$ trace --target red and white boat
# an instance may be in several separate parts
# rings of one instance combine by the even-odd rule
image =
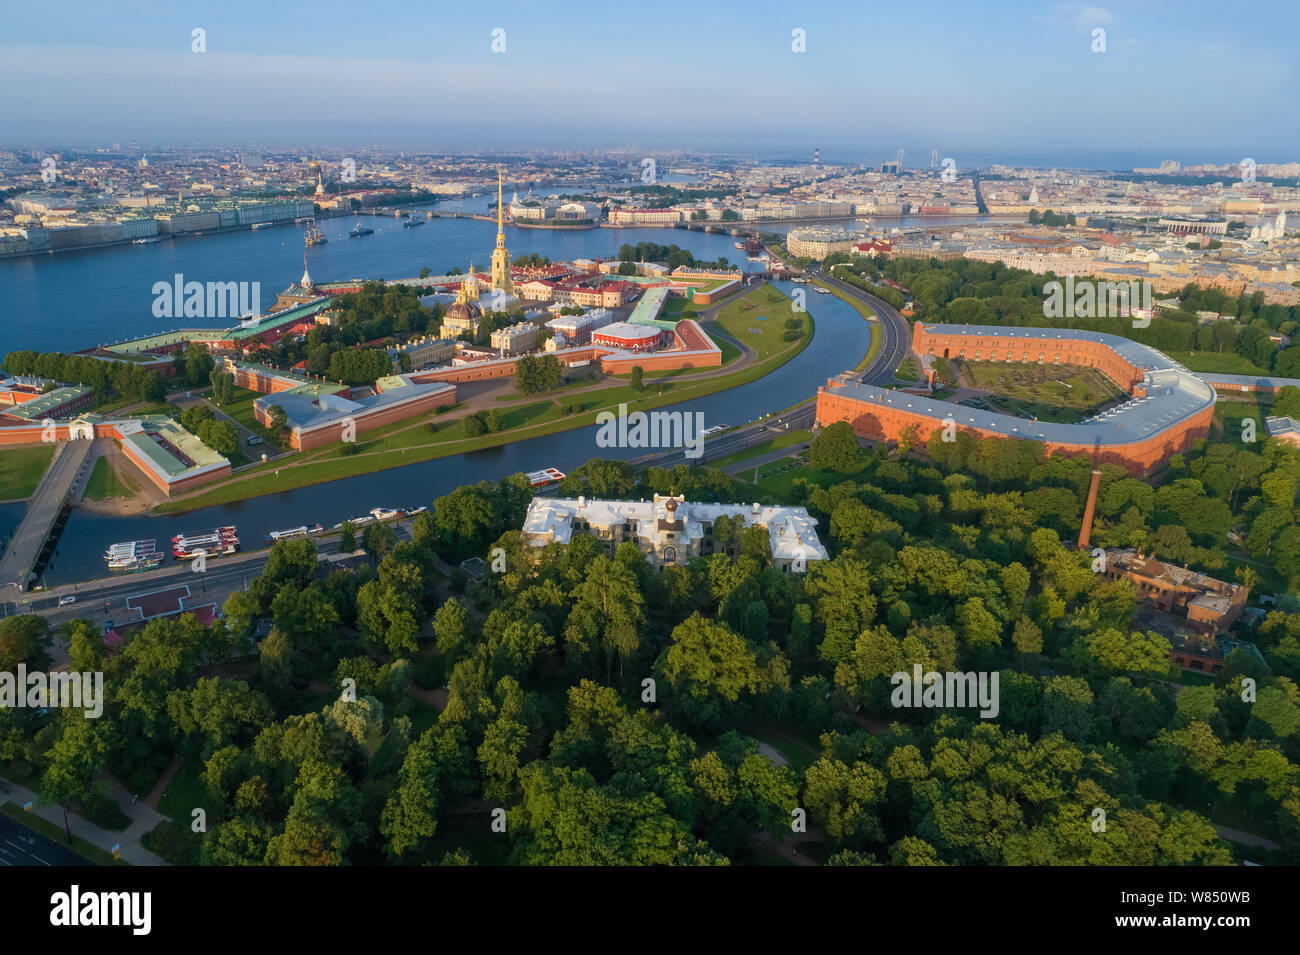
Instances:
[[[538,471],[530,472],[526,475],[530,482],[532,487],[540,487],[563,480],[566,475],[562,472],[555,468],[546,468]]]
[[[176,535],[172,540],[173,555],[178,559],[188,559],[200,556],[217,556],[235,553],[241,548],[235,525],[229,525],[198,534],[184,535]]]

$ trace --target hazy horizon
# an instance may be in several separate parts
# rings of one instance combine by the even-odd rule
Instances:
[[[82,0],[61,5],[58,19],[33,6],[13,9],[0,50],[12,75],[38,78],[0,108],[8,143],[91,147],[136,140],[157,146],[263,144],[269,149],[312,143],[345,150],[372,145],[416,151],[654,149],[782,154],[802,160],[819,146],[825,163],[881,158],[903,146],[919,166],[933,145],[965,166],[1030,156],[1049,166],[1069,157],[1097,156],[1097,169],[1178,158],[1185,162],[1286,161],[1300,156],[1300,131],[1280,121],[1300,91],[1288,48],[1300,11],[1279,3],[1255,4],[1247,17],[1224,20],[1221,6],[1207,3],[1005,3],[991,10],[951,2],[880,10],[839,3],[812,10],[768,2],[622,8],[598,3],[501,4],[487,12],[399,2],[371,15],[364,5],[331,2],[266,5],[242,1],[184,10],[133,1],[106,10]],[[1105,29],[1106,51],[1093,53],[1093,30]],[[205,53],[192,52],[195,28],[204,30]],[[805,53],[791,51],[795,29],[804,31]],[[493,30],[504,29],[504,51],[493,53]]]

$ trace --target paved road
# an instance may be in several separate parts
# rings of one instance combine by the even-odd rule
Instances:
[[[808,401],[781,415],[755,421],[716,437],[706,439],[702,457],[688,459],[684,448],[673,449],[637,458],[630,462],[633,466],[670,468],[680,464],[695,466],[744,450],[791,430],[804,430],[812,427],[815,416],[815,406],[812,398]]]
[[[0,867],[43,866],[87,866],[96,864],[66,847],[23,825],[6,815],[0,813]]]
[[[82,475],[94,442],[85,438],[72,441],[59,441],[51,463],[31,499],[24,517],[0,559],[0,587],[17,589],[26,585],[34,564],[45,544],[47,538],[73,487]]]
[[[0,617],[37,612],[55,626],[74,619],[89,619],[101,625],[108,619],[120,623],[136,620],[135,612],[126,610],[126,597],[167,589],[183,584],[190,587],[193,596],[186,601],[190,606],[216,602],[219,608],[231,592],[246,589],[248,581],[262,573],[269,557],[269,548],[209,559],[204,574],[195,573],[188,561],[172,563],[153,571],[109,576],[101,579],[70,584],[20,597],[11,592],[3,595],[0,605]],[[328,533],[314,538],[322,555],[337,552],[338,533]],[[409,520],[392,524],[398,540],[411,540]],[[59,607],[59,597],[74,594],[77,603]],[[56,665],[62,654],[56,650]]]
[[[910,351],[910,326],[893,306],[881,299],[856,287],[824,273],[818,273],[817,278],[827,285],[871,307],[879,319],[878,326],[883,339],[880,351],[864,371],[860,373],[862,382],[883,386],[894,381],[893,372]]]

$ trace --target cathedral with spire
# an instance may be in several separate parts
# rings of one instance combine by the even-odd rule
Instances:
[[[491,287],[513,297],[514,292],[511,274],[509,253],[505,243],[504,228],[504,207],[502,199],[502,171],[498,169],[498,198],[497,209],[498,229],[495,248],[491,260]]]

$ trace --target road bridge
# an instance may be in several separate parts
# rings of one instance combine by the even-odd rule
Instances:
[[[80,438],[58,442],[50,465],[29,502],[23,520],[15,531],[8,547],[0,558],[0,587],[26,590],[39,559],[44,550],[76,484],[84,476],[94,441]]]

